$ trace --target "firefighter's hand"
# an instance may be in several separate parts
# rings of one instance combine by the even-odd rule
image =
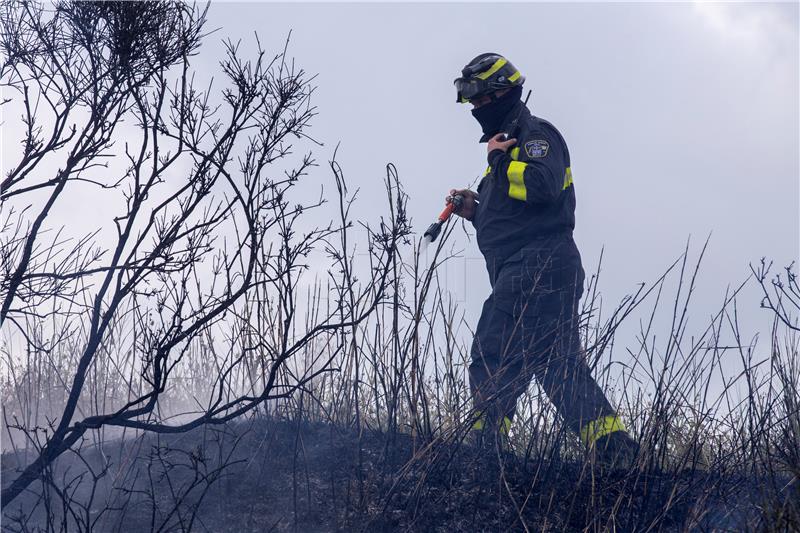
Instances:
[[[459,190],[451,189],[448,197],[444,200],[450,204],[452,196],[461,195],[463,198],[463,202],[461,208],[454,213],[468,220],[472,220],[474,216],[476,207],[477,193],[468,189]]]
[[[512,138],[513,139],[504,140],[506,134],[502,133],[498,133],[488,141],[487,151],[490,153],[494,150],[499,149],[505,152],[513,145],[515,144],[517,140]]]

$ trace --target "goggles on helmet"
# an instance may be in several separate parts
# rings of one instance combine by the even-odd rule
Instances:
[[[454,81],[458,93],[457,97],[459,102],[463,102],[491,92],[494,90],[494,83],[486,80],[459,78]]]
[[[491,95],[494,91],[523,84],[525,79],[515,67],[502,56],[491,54],[464,67],[461,72],[462,76],[453,81],[457,90],[457,102],[463,103],[484,95]]]

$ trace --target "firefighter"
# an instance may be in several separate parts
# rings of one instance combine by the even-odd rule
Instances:
[[[464,199],[456,213],[474,224],[478,246],[484,257],[492,289],[483,307],[471,348],[470,384],[476,415],[472,434],[506,436],[513,420],[517,400],[535,377],[569,428],[574,431],[589,450],[606,458],[624,455],[630,461],[639,448],[593,378],[579,340],[578,303],[583,292],[584,272],[573,236],[576,199],[568,148],[561,134],[552,124],[531,114],[521,97],[525,78],[504,56],[485,52],[468,63],[455,81],[458,102],[473,104],[472,113],[482,129],[481,143],[487,143],[488,167],[476,191],[451,189],[449,201],[458,194]],[[514,138],[505,138],[510,131]]]

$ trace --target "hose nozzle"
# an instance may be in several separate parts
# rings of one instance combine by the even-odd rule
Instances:
[[[430,225],[428,229],[424,232],[424,237],[429,239],[431,243],[436,240],[441,231],[442,225],[443,224],[440,220]]]
[[[450,197],[446,206],[438,217],[437,221],[430,225],[424,234],[424,238],[429,238],[432,243],[439,235],[444,222],[446,222],[452,213],[458,211],[463,204],[463,195],[455,195]]]

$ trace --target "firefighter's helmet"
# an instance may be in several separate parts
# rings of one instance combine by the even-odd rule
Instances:
[[[462,76],[454,81],[457,91],[457,102],[464,103],[479,97],[492,94],[498,90],[522,85],[525,79],[512,63],[498,53],[484,53],[471,60],[462,70]]]

